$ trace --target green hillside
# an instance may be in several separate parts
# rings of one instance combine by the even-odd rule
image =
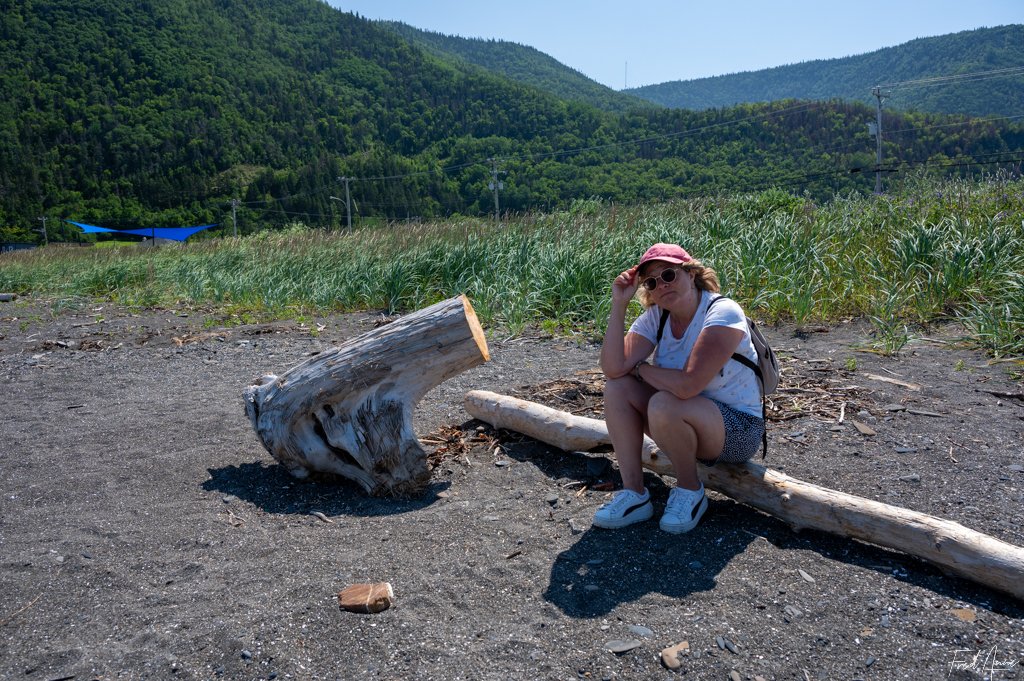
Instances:
[[[790,98],[821,100],[838,99],[873,103],[872,86],[906,83],[886,90],[891,93],[885,106],[898,109],[981,116],[1015,116],[1024,111],[1024,56],[1024,25],[1009,25],[914,40],[901,45],[851,57],[813,61],[761,70],[686,81],[676,81],[625,90],[629,93],[668,107],[698,110]],[[1011,74],[957,79],[949,81],[912,84],[908,82],[968,74],[990,73],[1005,69],[1018,69]]]
[[[418,157],[426,164],[460,153],[460,142],[493,138],[527,139],[541,126],[556,134],[597,126],[596,111],[578,110],[556,98],[485,73],[439,61],[388,30],[313,0],[250,3],[244,0],[138,3],[127,0],[85,0],[52,4],[18,2],[0,17],[0,124],[5,142],[0,150],[0,184],[10,189],[2,198],[1,219],[53,209],[103,217],[107,223],[135,223],[144,212],[150,220],[177,219],[184,203],[201,222],[216,219],[216,197],[281,195],[324,183],[342,174],[391,175],[410,169],[396,158]],[[458,190],[439,177],[424,179],[416,191],[441,198]],[[315,210],[327,213],[326,194]]]
[[[591,197],[631,203],[776,186],[824,198],[837,191],[871,191],[874,144],[863,124],[875,114],[863,104],[795,102],[749,105],[697,113],[652,107],[617,113],[569,100],[422,48],[387,28],[314,0],[185,0],[86,0],[45,3],[16,0],[0,15],[0,239],[32,239],[38,216],[67,218],[114,228],[231,222],[230,200],[237,198],[240,233],[297,222],[316,227],[339,227],[344,217],[342,176],[348,179],[355,219],[401,220],[451,215],[487,215],[493,211],[494,195],[487,187],[498,174],[501,210],[522,212],[560,208]],[[902,172],[927,162],[938,172],[965,172],[999,165],[955,167],[961,158],[1005,161],[1024,148],[1020,125],[886,111],[884,120],[886,169]],[[56,227],[51,239],[76,239],[77,229]]]
[[[606,111],[623,112],[638,108],[657,106],[651,102],[634,96],[617,92],[564,65],[553,58],[531,47],[501,40],[472,39],[425,31],[397,22],[381,22],[382,25],[443,58],[462,60],[503,76],[515,82],[536,87],[566,100],[582,102]]]

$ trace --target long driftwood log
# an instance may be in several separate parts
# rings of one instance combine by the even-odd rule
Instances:
[[[413,409],[426,392],[451,377],[490,360],[484,333],[466,296],[459,296],[412,313],[302,362],[280,376],[267,375],[244,391],[245,407],[257,435],[270,454],[297,477],[305,477],[312,471],[335,473],[353,479],[371,494],[411,495],[420,490],[429,479],[426,456],[412,428]]]
[[[706,487],[779,518],[797,529],[811,528],[853,538],[908,554],[936,564],[946,571],[1024,599],[1024,549],[947,520],[830,489],[799,480],[752,462],[740,465],[699,466],[699,473]],[[611,444],[604,421],[577,416],[528,401],[485,391],[471,391],[465,396],[464,406],[469,414],[498,428],[513,430],[567,451],[588,451]],[[673,475],[671,463],[648,437],[644,439],[643,466],[659,474]]]

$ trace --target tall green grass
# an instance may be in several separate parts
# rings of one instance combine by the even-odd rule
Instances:
[[[942,320],[959,319],[978,343],[994,354],[1024,354],[1024,180],[994,177],[978,181],[914,178],[885,196],[841,196],[823,204],[779,191],[629,207],[609,205],[597,200],[579,201],[565,212],[523,216],[499,225],[484,220],[460,219],[423,225],[370,228],[331,234],[296,227],[237,240],[225,239],[151,249],[43,249],[0,256],[0,290],[55,297],[94,296],[132,305],[207,305],[266,318],[369,309],[400,311],[415,309],[461,293],[468,294],[482,320],[517,331],[536,323],[599,334],[608,316],[610,281],[655,241],[677,242],[718,271],[725,290],[760,319],[826,322],[855,315],[873,320],[880,349],[896,353],[912,332]]]

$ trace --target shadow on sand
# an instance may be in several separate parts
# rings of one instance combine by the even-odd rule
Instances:
[[[656,525],[672,484],[647,471],[644,479],[655,503],[655,517],[650,521],[616,531],[591,528],[581,534],[575,545],[559,554],[551,567],[549,582],[543,597],[569,616],[585,618],[604,616],[620,604],[637,600],[652,592],[683,599],[692,594],[714,589],[717,577],[737,555],[742,554],[755,540],[764,539],[781,551],[812,551],[825,558],[882,574],[953,599],[1018,618],[1024,616],[1024,605],[999,592],[964,579],[944,574],[938,567],[912,556],[821,531],[805,530],[797,534],[783,521],[722,496],[712,499],[700,525],[688,534],[674,535],[661,531]],[[620,482],[615,470],[606,469],[598,476],[591,473],[603,470],[593,462],[599,454],[565,452],[506,431],[512,441],[502,440],[506,453],[512,458],[531,463],[554,479],[577,479],[591,485],[603,481]],[[760,590],[773,588],[765,583],[777,580],[778,568],[767,566],[749,575]]]
[[[405,513],[426,508],[438,500],[437,494],[449,486],[449,482],[436,482],[429,484],[421,496],[415,498],[371,497],[356,483],[340,476],[318,475],[302,480],[292,477],[283,466],[277,464],[267,465],[262,461],[209,469],[210,478],[202,484],[204,490],[230,495],[256,506],[268,513],[306,515],[316,511],[329,517],[345,515],[362,516],[381,516]]]

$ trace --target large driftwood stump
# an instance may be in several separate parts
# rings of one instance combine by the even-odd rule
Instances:
[[[337,347],[302,362],[280,376],[268,375],[244,391],[246,411],[265,449],[295,476],[303,479],[312,471],[335,473],[354,480],[371,494],[412,495],[421,489],[429,479],[426,456],[412,428],[413,409],[426,392],[451,377],[490,360],[485,337],[467,297],[459,296],[397,319],[391,323],[354,338]]]
[[[830,489],[799,480],[752,462],[741,465],[698,466],[698,471],[706,487],[779,518],[797,529],[812,528],[886,547],[929,561],[949,572],[1024,599],[1024,549],[947,520]],[[604,421],[577,416],[539,404],[486,391],[471,391],[465,396],[464,406],[469,414],[498,428],[511,429],[564,450],[588,451],[611,444]],[[642,458],[644,467],[659,474],[674,475],[671,463],[652,440],[645,437]]]

